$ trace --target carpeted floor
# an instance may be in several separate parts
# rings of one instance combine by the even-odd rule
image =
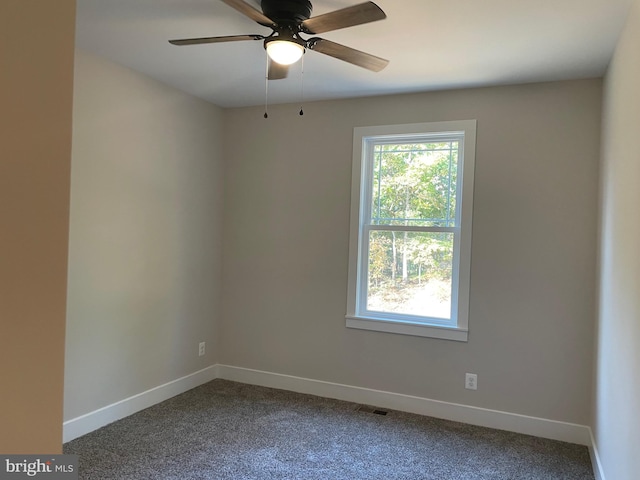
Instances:
[[[587,447],[394,411],[384,415],[360,410],[356,404],[222,380],[215,380],[206,384],[65,444],[63,453],[80,455],[80,478],[96,480],[152,479],[289,480],[389,480],[397,479],[422,480],[583,480],[594,479]]]

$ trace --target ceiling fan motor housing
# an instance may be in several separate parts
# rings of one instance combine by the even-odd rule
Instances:
[[[265,15],[278,24],[284,25],[291,24],[296,25],[310,18],[312,11],[312,5],[310,1],[306,0],[261,0],[261,6],[262,10]]]

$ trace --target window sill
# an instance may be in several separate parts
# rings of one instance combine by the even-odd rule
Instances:
[[[364,317],[346,316],[346,324],[347,328],[363,329],[381,332],[434,338],[457,341],[467,342],[468,338],[468,330],[454,327],[448,327],[386,320]]]

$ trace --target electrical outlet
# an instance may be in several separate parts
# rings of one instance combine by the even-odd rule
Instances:
[[[468,389],[473,390],[477,390],[477,374],[467,373],[466,372],[465,379],[465,388]]]
[[[200,342],[199,345],[199,356],[201,356],[205,355],[205,342]]]

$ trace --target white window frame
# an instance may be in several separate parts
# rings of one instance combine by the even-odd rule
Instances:
[[[476,120],[452,121],[364,127],[354,127],[351,204],[347,311],[346,326],[352,328],[461,341],[468,341],[469,294],[470,282],[472,215],[476,135]],[[454,233],[451,320],[366,311],[367,284],[368,239],[373,168],[373,156],[370,150],[375,142],[385,141],[398,142],[419,138],[423,141],[436,141],[463,134],[459,147],[457,180],[456,227],[445,229]]]

